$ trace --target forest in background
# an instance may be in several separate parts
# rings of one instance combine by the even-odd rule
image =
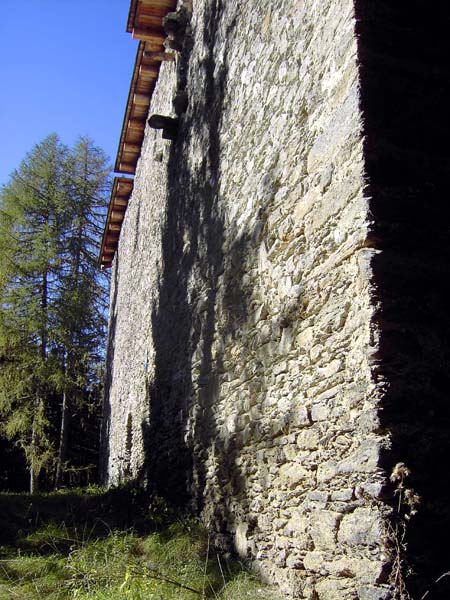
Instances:
[[[98,456],[103,370],[109,288],[108,275],[98,269],[98,254],[111,186],[109,161],[104,152],[89,139],[81,136],[71,148],[61,143],[57,135],[52,134],[33,147],[0,191],[0,448],[2,459],[0,466],[0,490],[48,490],[71,484],[85,484],[96,479]]]

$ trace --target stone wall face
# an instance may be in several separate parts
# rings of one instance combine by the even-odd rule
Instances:
[[[300,598],[381,600],[390,597],[386,581],[385,520],[388,509],[378,500],[385,478],[377,463],[387,435],[380,430],[377,410],[382,392],[371,376],[378,342],[371,285],[371,264],[376,251],[367,243],[370,219],[365,187],[363,144],[353,0],[266,0],[242,2],[195,0],[191,24],[193,31],[175,65],[164,64],[150,111],[169,115],[176,86],[186,88],[190,102],[176,142],[163,141],[159,132],[148,130],[113,270],[105,430],[109,438],[104,470],[109,483],[132,478],[146,481],[154,491],[201,513],[223,547],[232,542],[241,555],[250,558],[265,577],[280,584],[286,597]]]
[[[133,193],[128,206],[121,232],[120,247],[113,264],[107,356],[106,394],[104,411],[103,452],[102,477],[110,482],[120,483],[141,472],[145,454],[142,424],[150,419],[147,398],[148,382],[152,375],[154,355],[152,340],[152,308],[158,301],[158,285],[162,262],[161,239],[165,221],[167,185],[167,156],[171,145],[153,130],[147,128],[135,179]],[[153,97],[152,106],[163,112],[170,111],[175,69],[173,63],[162,63],[160,81]]]

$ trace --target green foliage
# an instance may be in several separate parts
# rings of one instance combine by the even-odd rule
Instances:
[[[72,150],[61,144],[56,135],[51,135],[35,146],[0,192],[0,403],[1,433],[22,446],[30,469],[32,482],[37,485],[40,473],[45,470],[48,485],[55,468],[58,483],[62,482],[62,470],[69,459],[77,467],[96,460],[94,456],[80,458],[80,447],[71,453],[68,444],[70,422],[77,433],[73,440],[85,436],[84,446],[89,447],[98,443],[88,436],[89,426],[97,420],[101,388],[101,366],[106,327],[107,279],[97,269],[97,258],[110,184],[106,156],[89,139],[80,138]]]
[[[183,600],[206,599],[227,600],[275,600],[274,592],[264,586],[237,561],[219,555],[213,547],[205,528],[197,520],[180,518],[171,523],[166,522],[167,512],[146,514],[145,523],[159,523],[158,529],[146,533],[127,528],[121,531],[113,527],[121,517],[125,497],[131,504],[130,490],[118,489],[106,492],[94,487],[91,491],[81,490],[30,497],[21,496],[0,495],[0,509],[9,513],[9,519],[18,523],[25,516],[32,522],[30,527],[0,552],[0,600],[18,597],[25,600],[33,598],[97,600],[129,599],[134,600]],[[138,510],[145,512],[145,495],[138,490],[134,500],[139,499],[140,507],[134,506],[131,519],[136,519]],[[105,507],[109,507],[110,524],[93,518],[95,514],[105,515]]]

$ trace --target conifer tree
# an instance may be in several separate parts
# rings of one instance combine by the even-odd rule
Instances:
[[[96,270],[96,260],[109,182],[106,156],[89,140],[82,137],[71,151],[62,145],[56,135],[51,135],[33,148],[2,190],[0,198],[0,411],[3,433],[9,438],[17,441],[24,450],[30,473],[30,491],[37,491],[40,473],[44,470],[48,478],[56,465],[56,483],[60,485],[66,459],[70,417],[86,413],[86,404],[92,401],[93,390],[98,390],[98,367],[105,328],[106,279]]]
[[[10,183],[2,190],[2,221],[1,225],[2,267],[2,312],[0,324],[0,351],[3,359],[0,374],[0,405],[5,433],[9,437],[16,437],[24,449],[30,471],[30,491],[37,491],[40,470],[45,467],[51,457],[51,444],[48,437],[47,408],[49,401],[49,382],[54,374],[54,362],[50,356],[50,334],[55,315],[54,297],[58,260],[58,239],[60,235],[60,217],[63,207],[62,167],[67,151],[59,141],[56,135],[52,135],[36,146],[13,174]]]
[[[56,485],[61,483],[63,466],[66,458],[71,415],[88,403],[98,386],[98,370],[106,331],[107,289],[107,279],[98,269],[99,241],[101,237],[107,197],[110,189],[109,168],[106,156],[89,138],[81,137],[69,154],[66,171],[66,196],[70,201],[71,210],[67,211],[62,242],[61,267],[59,280],[60,290],[58,297],[58,338],[63,354],[63,389],[62,412],[56,473]]]

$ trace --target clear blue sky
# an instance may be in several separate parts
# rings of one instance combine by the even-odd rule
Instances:
[[[125,31],[130,0],[0,0],[0,185],[5,183],[13,169],[17,167],[28,151],[50,133],[56,132],[64,143],[70,145],[81,135],[89,135],[110,157],[112,165],[115,159],[137,46],[137,42]]]

